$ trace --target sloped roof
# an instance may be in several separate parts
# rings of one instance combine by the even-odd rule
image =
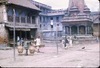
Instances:
[[[40,9],[34,5],[28,0],[8,0],[8,4],[13,4],[25,7],[32,9],[37,10],[39,11]]]

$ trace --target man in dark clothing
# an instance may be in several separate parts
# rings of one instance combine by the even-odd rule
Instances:
[[[65,38],[65,42],[64,46],[66,47],[69,42],[68,42],[67,38]]]

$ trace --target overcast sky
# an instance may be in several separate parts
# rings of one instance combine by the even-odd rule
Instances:
[[[36,1],[50,6],[54,9],[67,9],[69,1],[70,0],[34,0]],[[98,11],[99,9],[99,4],[98,0],[85,0],[86,5],[89,7],[91,11]]]

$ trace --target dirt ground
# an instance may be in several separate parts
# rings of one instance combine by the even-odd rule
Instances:
[[[51,43],[51,46],[50,45],[50,42],[49,44],[47,43],[45,44],[46,46],[45,47],[40,49],[41,52],[39,53],[35,52],[34,55],[29,54],[28,56],[23,55],[25,54],[25,49],[22,56],[19,56],[16,48],[15,57],[15,62],[14,59],[14,52],[13,48],[12,50],[0,50],[0,66],[3,67],[96,67],[100,66],[100,60],[99,56],[100,58],[99,52],[100,54],[100,48],[99,50],[100,46],[99,43],[87,44],[73,45],[71,48],[70,46],[67,48],[66,49],[61,47],[58,48],[58,55],[57,53],[57,49],[56,44]],[[48,45],[49,45],[48,47],[47,45]]]

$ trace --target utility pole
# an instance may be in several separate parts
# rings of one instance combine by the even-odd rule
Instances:
[[[57,56],[58,54],[58,34],[59,28],[59,24],[56,24],[56,40],[57,52]]]
[[[15,9],[13,9],[13,14],[14,12],[13,17],[13,39],[14,45],[13,43],[14,55],[14,62],[16,60],[15,55]]]
[[[100,28],[99,24],[100,26],[100,0],[98,0],[99,2],[99,17],[98,28],[98,38],[100,37],[100,33],[99,35],[100,32],[99,31],[100,31],[99,27]],[[100,41],[99,39],[98,41]]]

